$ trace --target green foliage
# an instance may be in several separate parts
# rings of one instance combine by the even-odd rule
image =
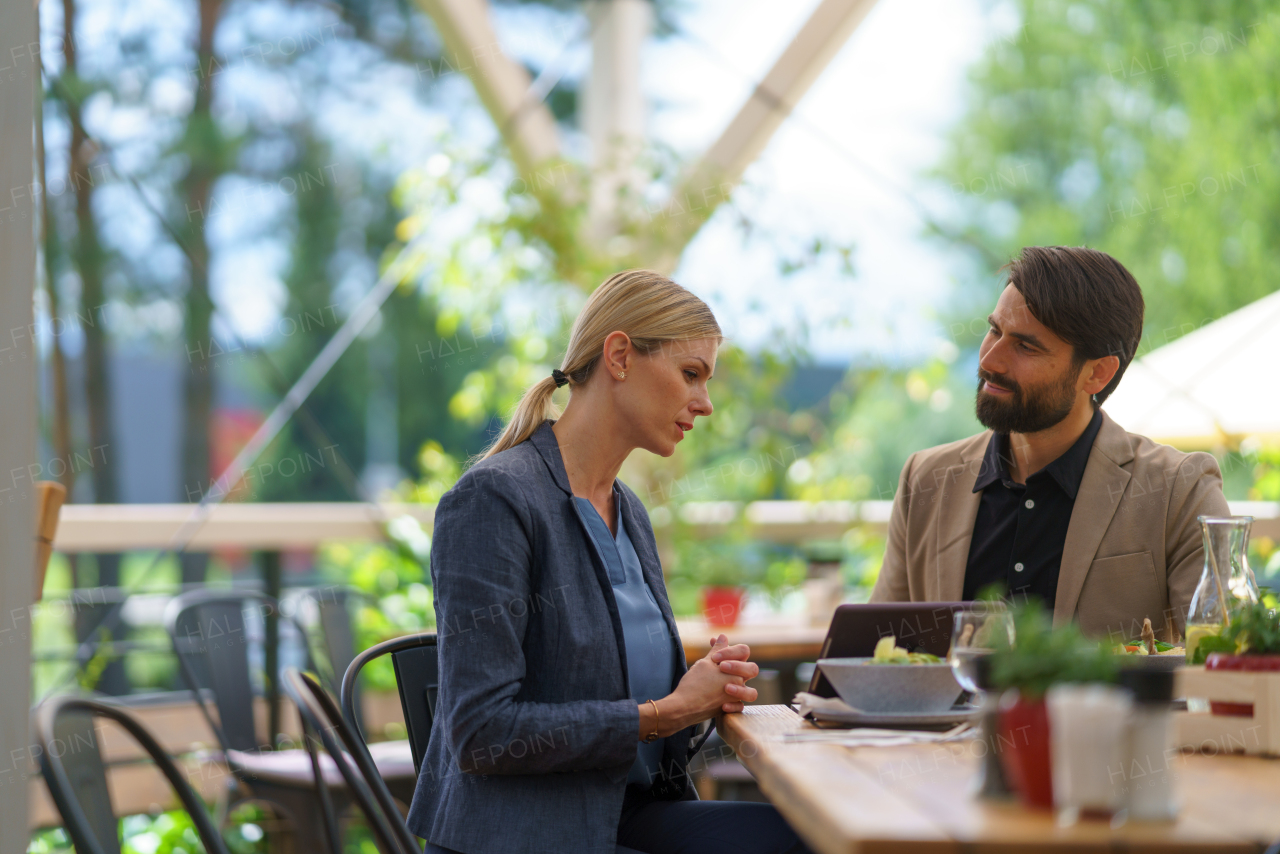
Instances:
[[[1222,639],[1234,645],[1235,650],[1245,655],[1273,655],[1280,654],[1280,613],[1263,601],[1245,606],[1237,611],[1230,624],[1222,633]]]
[[[1012,646],[997,632],[997,649],[992,655],[992,682],[1001,690],[1016,688],[1023,696],[1033,700],[1041,697],[1054,684],[1077,682],[1113,682],[1118,672],[1118,661],[1106,645],[1084,638],[1074,623],[1054,629],[1051,615],[1037,600],[1012,607],[1015,635],[1015,640]]]
[[[28,844],[27,854],[72,854],[74,850],[68,835],[62,827],[37,830],[33,833]]]
[[[406,213],[395,234],[402,244],[414,246],[416,269],[428,274],[439,304],[443,336],[470,328],[499,329],[493,358],[471,369],[449,401],[448,411],[456,421],[479,428],[507,415],[528,386],[546,376],[559,360],[572,321],[589,292],[617,270],[649,264],[661,249],[660,225],[669,217],[655,218],[640,198],[620,198],[620,232],[603,244],[588,232],[585,205],[588,173],[571,163],[550,163],[529,179],[516,176],[507,160],[490,152],[470,152],[442,138],[441,149],[424,167],[402,176],[394,198]],[[822,431],[820,412],[794,411],[783,398],[801,349],[793,343],[781,342],[757,355],[728,344],[721,347],[712,394],[716,412],[683,440],[679,453],[668,459],[647,458],[624,475],[650,507],[701,500],[749,500],[784,496],[786,469]],[[655,185],[671,184],[684,166],[678,159],[656,151],[644,162]],[[810,253],[846,252],[817,241]],[[521,313],[511,311],[513,305],[530,309]]]
[[[484,419],[458,418],[451,404],[472,374],[502,355],[502,336],[486,324],[462,328],[457,310],[442,309],[433,281],[401,282],[371,323],[309,397],[305,407],[263,455],[250,495],[238,496],[258,501],[319,500],[357,500],[360,496],[355,482],[368,462],[393,463],[411,474],[417,467],[424,437],[434,441],[441,454],[466,458],[483,444]],[[297,377],[322,349],[345,318],[346,306],[339,295],[344,269],[335,261],[346,253],[344,241],[355,238],[385,265],[394,253],[402,216],[393,199],[393,183],[373,170],[348,177],[333,170],[334,153],[326,142],[307,134],[288,173],[307,177],[306,193],[299,192],[286,284],[289,294],[267,356],[275,368],[261,358],[227,364],[223,368],[243,374],[244,384],[258,389],[264,406],[280,398],[288,379]],[[347,204],[342,188],[356,182],[364,192],[359,208]]]
[[[808,573],[808,564],[803,557],[797,554],[780,556],[768,562],[762,581],[762,587],[771,593],[775,594],[800,586],[806,578]]]
[[[110,644],[112,640],[111,635],[106,629],[99,629],[96,634],[97,645],[91,658],[81,667],[76,675],[77,684],[84,692],[89,692],[95,689],[107,667],[111,662],[118,660],[119,656],[111,651]]]
[[[167,632],[159,625],[130,626],[129,637],[131,641],[150,645],[152,651],[134,650],[124,656],[124,662],[129,684],[134,691],[141,692],[170,690],[179,684],[177,661],[168,650],[170,643]]]
[[[317,556],[317,565],[324,577],[337,583],[348,584],[365,594],[366,600],[356,609],[353,622],[356,650],[362,650],[388,639],[408,634],[431,630],[435,625],[435,612],[427,572],[420,560],[393,545],[373,543],[330,543],[321,547]],[[389,658],[384,657],[370,663],[363,671],[367,686],[378,690],[395,690],[396,682]]]
[[[1265,501],[1280,501],[1280,447],[1271,446],[1262,448],[1245,458],[1253,463],[1250,472],[1252,485],[1247,494],[1248,500]],[[1274,587],[1280,583],[1280,548],[1270,536],[1252,536],[1249,542],[1249,560],[1258,575],[1260,584]]]
[[[142,814],[123,817],[119,823],[122,854],[201,854],[205,851],[190,816],[184,810],[173,810],[152,815]],[[267,846],[262,827],[267,816],[262,807],[246,803],[231,813],[222,836],[232,854],[266,854]],[[61,827],[33,832],[26,854],[72,854],[73,850],[69,837]]]
[[[788,496],[802,500],[890,500],[894,496],[903,464],[912,452],[974,434],[982,429],[973,414],[972,399],[976,383],[943,359],[935,359],[920,367],[908,370],[872,369],[850,372],[842,387],[831,395],[830,426],[809,454],[790,469]]]
[[[666,504],[676,508],[690,501],[736,500],[741,502],[785,497],[787,471],[822,431],[819,414],[790,408],[783,397],[796,365],[795,355],[767,351],[752,355],[735,346],[723,345],[719,351],[714,380],[709,389],[715,411],[711,417],[697,421],[696,429],[687,434],[675,455],[667,459],[647,458],[648,483],[639,494],[652,506]]]
[[[1257,452],[1253,471],[1254,481],[1248,497],[1252,501],[1280,501],[1280,448],[1274,447],[1262,448]]]
[[[405,500],[417,503],[436,503],[457,480],[461,472],[461,466],[459,462],[444,451],[440,443],[434,440],[429,440],[420,447],[417,460],[421,476],[417,481],[406,485]]]
[[[745,586],[761,582],[767,577],[766,566],[763,557],[751,543],[730,536],[711,540],[688,539],[681,542],[673,573],[686,576],[702,587],[711,586],[722,587]]]
[[[407,557],[393,547],[381,544],[334,542],[321,547],[318,557],[319,568],[326,578],[343,581],[375,599],[395,595],[415,584],[421,585],[424,580],[424,568],[417,560]],[[422,623],[411,623],[405,626],[409,630],[417,630]]]
[[[583,178],[568,164],[547,166],[531,183],[513,176],[509,163],[493,154],[467,151],[442,138],[439,152],[423,167],[400,177],[392,199],[405,214],[395,229],[396,248],[412,245],[413,272],[406,276],[406,288],[415,283],[434,300],[439,312],[429,340],[420,345],[432,362],[455,364],[462,369],[461,383],[451,391],[445,412],[456,422],[478,430],[496,414],[506,414],[529,385],[547,375],[558,356],[548,343],[557,339],[581,303],[590,261],[572,241],[581,211],[556,202],[554,193],[577,186]],[[523,301],[534,309],[523,316],[509,317],[503,307],[510,300]],[[476,352],[463,355],[463,347],[470,347]]]
[[[1236,641],[1223,635],[1205,635],[1197,642],[1193,657],[1190,663],[1194,665],[1201,665],[1205,663],[1209,654],[1216,652],[1222,652],[1230,654],[1234,654],[1239,650]]]
[[[154,817],[146,815],[129,816],[121,820],[122,854],[197,854],[204,851],[193,822],[185,811],[163,812]]]
[[[223,838],[232,854],[266,854],[268,847],[263,828],[263,824],[271,819],[264,808],[257,804],[249,803],[241,805],[231,812],[226,825],[223,830]]]
[[[842,563],[842,575],[847,585],[860,589],[863,596],[868,596],[876,581],[883,562],[886,542],[884,535],[873,534],[860,526],[847,531],[842,539],[845,550],[845,556]]]
[[[708,539],[697,536],[689,524],[681,521],[659,534],[668,545],[664,565],[667,587],[674,611],[678,616],[699,613],[701,589],[708,587],[743,587],[776,600],[799,586],[807,577],[808,563],[797,550],[751,539],[747,529],[741,521],[731,526],[727,532]]]
[[[1275,290],[1273,271],[1280,260],[1280,175],[1275,168],[1275,149],[1280,133],[1280,105],[1273,82],[1280,76],[1280,16],[1271,0],[1227,0],[1215,3],[1156,0],[1016,0],[1018,30],[994,41],[972,72],[968,113],[951,134],[948,152],[936,174],[953,192],[958,212],[955,223],[938,229],[959,245],[973,248],[982,262],[971,286],[962,290],[974,301],[958,308],[984,316],[991,299],[992,271],[1022,246],[1044,244],[1090,245],[1120,258],[1145,289],[1148,349]]]

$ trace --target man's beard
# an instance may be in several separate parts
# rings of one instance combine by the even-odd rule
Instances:
[[[1011,379],[978,369],[979,381],[975,406],[976,416],[983,425],[997,433],[1034,433],[1048,429],[1063,421],[1073,408],[1076,398],[1075,382],[1079,374],[1079,367],[1074,366],[1056,380],[1027,392]],[[994,384],[1012,392],[1008,400],[983,391],[983,384],[988,379]]]

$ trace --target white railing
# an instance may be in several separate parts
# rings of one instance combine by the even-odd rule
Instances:
[[[434,515],[434,505],[319,502],[313,503],[226,503],[214,507],[187,547],[194,552],[226,546],[262,551],[314,547],[324,542],[348,540],[382,540],[384,522],[402,515],[413,516],[430,532]],[[881,534],[886,530],[892,504],[888,501],[843,502],[758,501],[743,505],[737,502],[692,502],[682,506],[681,517],[703,536],[712,536],[744,517],[749,535],[769,542],[788,543],[837,538],[857,525]],[[53,545],[62,552],[120,551],[169,547],[175,534],[192,515],[195,504],[87,505],[64,505]],[[1280,502],[1231,502],[1232,514],[1255,516],[1253,535],[1280,539]],[[671,523],[670,512],[660,507],[651,515],[659,533]]]

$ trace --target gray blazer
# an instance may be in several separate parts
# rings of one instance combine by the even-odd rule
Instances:
[[[574,501],[555,435],[548,420],[526,442],[475,464],[440,501],[436,512],[431,567],[439,644],[440,682],[433,726],[408,818],[410,829],[437,845],[471,854],[614,852],[626,780],[637,754],[638,704],[630,698],[623,632],[608,573]],[[672,689],[687,669],[666,592],[650,522],[638,497],[622,484],[620,511],[677,650],[677,668]],[[663,766],[678,782],[673,796],[694,797],[685,772],[692,728],[666,739]]]

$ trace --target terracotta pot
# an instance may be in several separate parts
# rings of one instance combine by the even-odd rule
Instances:
[[[705,619],[711,626],[730,627],[736,625],[746,594],[745,588],[733,587],[711,586],[702,589],[702,608]]]
[[[1047,707],[1043,699],[1028,701],[1018,697],[1015,701],[1002,700],[999,713],[999,734],[997,742],[1001,764],[1010,783],[1024,805],[1031,807],[1053,808],[1049,721]]]
[[[1265,672],[1280,671],[1280,654],[1263,655],[1212,653],[1206,659],[1205,670],[1216,670],[1252,672]],[[1211,713],[1215,715],[1230,716],[1252,717],[1254,712],[1254,704],[1210,701]]]

